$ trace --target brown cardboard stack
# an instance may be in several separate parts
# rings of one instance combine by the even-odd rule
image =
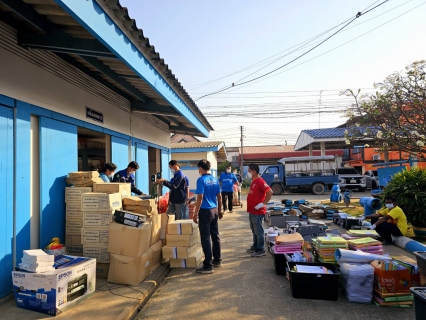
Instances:
[[[97,183],[93,185],[93,192],[106,193],[111,194],[116,193],[120,193],[124,199],[125,198],[131,196],[131,184],[129,183]]]
[[[69,178],[66,178],[66,182],[68,185],[72,185],[75,187],[91,187],[96,183],[104,183],[102,179],[99,176],[99,172],[97,171],[81,171],[77,172],[71,172],[68,174]]]
[[[167,245],[163,247],[163,258],[170,258],[170,267],[175,268],[179,267],[186,268],[196,268],[202,259],[202,254],[200,249],[198,249],[199,240],[198,225],[191,220],[177,220],[175,221],[170,221],[167,226],[167,233],[166,237]]]
[[[88,192],[81,195],[81,205],[83,217],[83,224],[80,229],[81,242],[83,245],[83,255],[86,257],[96,258],[97,264],[110,262],[110,255],[108,251],[109,226],[113,219],[113,214],[116,209],[121,209],[122,205],[122,193],[112,193]],[[115,187],[120,187],[116,185]]]
[[[160,240],[161,224],[161,215],[158,214],[155,204],[155,200],[143,200],[137,197],[128,197],[123,199],[124,210],[136,213],[143,214],[148,216],[146,222],[139,227],[135,227],[112,222],[109,227],[108,251],[110,252],[110,267],[108,275],[108,282],[130,285],[137,285],[142,281],[161,263],[162,257],[162,241]]]
[[[83,211],[81,205],[81,195],[88,192],[92,192],[92,187],[66,187],[65,190],[66,214],[66,223],[65,242],[67,253],[71,255],[82,256],[83,254],[83,246],[81,240],[81,229],[83,226]]]

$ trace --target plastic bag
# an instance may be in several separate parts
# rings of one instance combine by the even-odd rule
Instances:
[[[372,300],[373,294],[374,272],[374,268],[369,264],[342,263],[340,269],[342,276],[342,281],[343,287],[345,291],[345,296],[346,300],[350,302],[370,304]]]

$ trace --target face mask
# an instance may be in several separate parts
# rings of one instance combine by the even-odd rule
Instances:
[[[114,177],[114,173],[111,173],[108,177],[112,179]]]
[[[252,175],[249,171],[247,174],[248,178],[250,178],[251,180],[252,176]]]
[[[173,175],[176,171],[177,170],[171,169],[171,173],[172,171]]]
[[[230,173],[232,171],[228,169],[227,171],[226,169],[226,173]]]
[[[386,207],[389,209],[391,209],[395,206],[391,203],[386,203]]]

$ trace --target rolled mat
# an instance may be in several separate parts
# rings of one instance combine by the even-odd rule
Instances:
[[[359,250],[355,251],[342,249],[336,249],[335,254],[335,258],[338,263],[345,262],[369,263],[375,260],[391,260],[392,258],[386,255],[382,255],[367,253]]]

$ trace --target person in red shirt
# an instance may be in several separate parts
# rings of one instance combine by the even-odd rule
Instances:
[[[248,169],[249,177],[251,174],[252,180],[249,193],[247,199],[247,210],[249,214],[250,226],[253,236],[253,245],[246,251],[252,254],[250,255],[253,257],[265,256],[266,254],[264,247],[264,229],[262,223],[266,213],[266,205],[269,201],[273,193],[271,189],[259,174],[259,166],[256,164],[250,164]]]

